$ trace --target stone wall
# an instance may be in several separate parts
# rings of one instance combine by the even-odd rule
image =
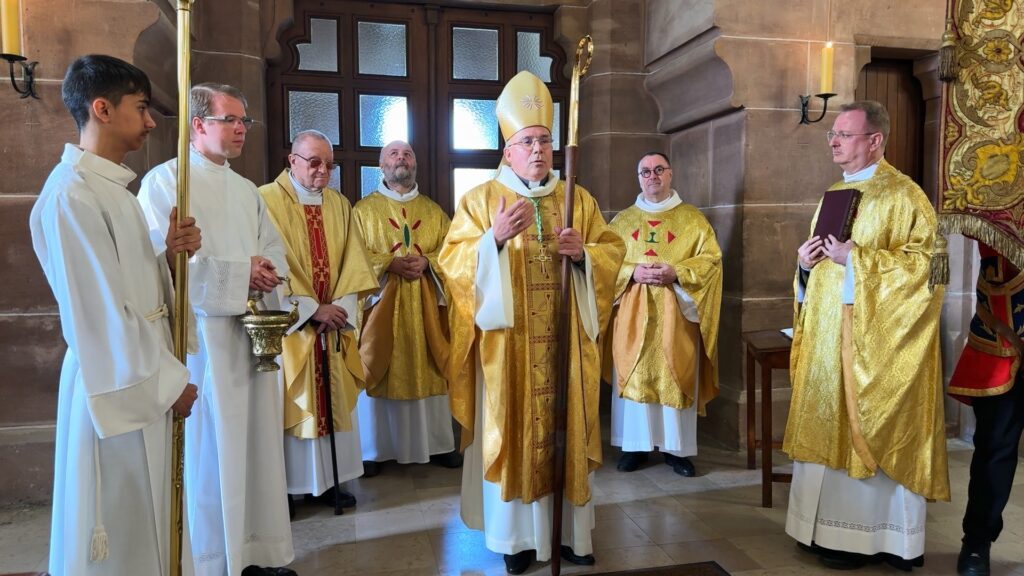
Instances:
[[[158,125],[142,150],[130,154],[125,161],[139,176],[176,153],[176,15],[167,0],[80,0],[71,4],[55,0],[22,1],[23,53],[36,62],[38,100],[20,99],[6,84],[0,91],[0,173],[0,239],[4,247],[0,261],[7,272],[0,281],[0,291],[6,295],[0,303],[0,357],[5,368],[0,384],[0,503],[48,498],[52,487],[53,435],[61,361],[65,350],[55,303],[32,250],[28,224],[28,214],[50,170],[58,162],[65,143],[79,141],[76,128],[60,98],[61,80],[68,65],[79,55],[102,52],[134,63],[149,74],[154,85],[153,115]],[[249,96],[249,114],[262,121],[264,115],[263,45],[259,3],[198,2],[193,21],[193,82],[216,81],[237,85]],[[233,164],[242,174],[260,183],[266,179],[265,129],[260,123],[249,134],[246,153]]]

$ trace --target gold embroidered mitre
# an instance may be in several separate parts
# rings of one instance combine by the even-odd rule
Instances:
[[[549,90],[542,80],[528,71],[521,71],[508,82],[497,100],[496,107],[496,114],[503,138],[507,141],[515,134],[525,128],[533,126],[542,126],[551,131],[553,123],[553,103]]]

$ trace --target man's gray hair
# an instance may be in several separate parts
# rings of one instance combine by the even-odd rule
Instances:
[[[292,143],[291,152],[294,154],[299,146],[307,140],[313,139],[322,141],[333,148],[333,143],[328,136],[319,130],[312,129],[308,129],[300,132],[293,138]]]
[[[883,148],[888,141],[890,130],[890,118],[886,109],[881,103],[871,100],[864,100],[843,104],[840,108],[840,112],[859,111],[864,112],[867,125],[870,130],[881,133],[883,137]]]
[[[240,100],[244,107],[248,108],[247,100],[242,92],[238,89],[230,85],[215,83],[201,83],[192,87],[190,91],[189,109],[191,118],[202,118],[212,116],[212,103],[215,96],[219,94],[228,96]]]

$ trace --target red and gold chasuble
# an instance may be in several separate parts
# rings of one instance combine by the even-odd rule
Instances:
[[[353,217],[351,205],[338,191],[326,187],[322,193],[322,206],[303,205],[293,188],[287,171],[283,171],[275,181],[260,188],[260,193],[285,246],[293,295],[309,298],[319,303],[331,303],[351,294],[362,296],[377,288],[377,282]],[[334,431],[352,430],[352,413],[364,376],[359,357],[355,330],[326,331],[329,375],[323,374],[323,358],[315,323],[308,322],[284,338],[281,360],[284,383],[283,425],[285,433],[303,439],[314,439],[327,433],[325,384],[330,383]]]

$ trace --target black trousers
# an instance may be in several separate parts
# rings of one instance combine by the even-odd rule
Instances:
[[[963,519],[964,543],[975,546],[986,546],[997,539],[1003,527],[1002,514],[1009,497],[1018,461],[1018,448],[1024,426],[1024,378],[1020,370],[1013,389],[1003,395],[972,399],[977,423],[974,439],[975,449],[971,464],[967,508]]]

